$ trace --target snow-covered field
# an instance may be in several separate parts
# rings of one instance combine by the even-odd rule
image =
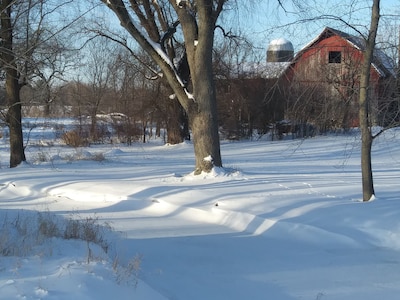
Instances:
[[[190,174],[194,166],[193,149],[190,143],[168,146],[154,140],[147,144],[121,145],[99,145],[81,149],[75,149],[44,140],[48,129],[39,126],[32,132],[26,152],[28,162],[15,169],[8,169],[8,146],[6,138],[0,142],[0,247],[16,239],[19,244],[13,255],[0,248],[0,299],[77,299],[204,300],[235,299],[308,300],[355,300],[398,299],[400,292],[400,130],[390,130],[374,143],[373,160],[376,200],[368,203],[361,203],[359,140],[357,135],[320,136],[305,140],[222,142],[223,161],[226,169],[195,177]],[[98,246],[73,239],[50,238],[46,239],[36,236],[38,217],[60,223],[66,219],[95,220],[97,225],[113,228],[104,232],[109,247],[106,253]],[[17,231],[27,235],[18,236]]]

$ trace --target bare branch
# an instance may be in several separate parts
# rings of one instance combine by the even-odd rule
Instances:
[[[126,40],[122,40],[115,38],[110,35],[103,32],[99,30],[95,31],[92,31],[98,36],[104,37],[124,47],[130,54],[133,57],[150,71],[158,78],[160,77],[160,72],[155,70],[151,67],[136,54],[127,44]],[[154,77],[151,78],[154,79]]]

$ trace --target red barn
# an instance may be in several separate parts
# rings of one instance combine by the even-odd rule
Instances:
[[[305,136],[335,130],[348,129],[358,125],[358,106],[359,80],[365,40],[331,28],[325,28],[320,34],[295,55],[293,47],[289,40],[281,39],[272,40],[268,47],[266,64],[248,65],[238,65],[244,69],[232,72],[236,76],[218,76],[217,85],[218,104],[221,132],[226,132],[228,137],[239,138],[252,135],[254,131],[264,133],[272,129],[273,133],[280,137],[289,132],[298,136]],[[400,116],[400,108],[395,81],[396,77],[394,61],[376,48],[372,65],[370,90],[372,120],[378,125],[385,125]]]
[[[358,97],[360,69],[363,59],[364,39],[327,27],[295,56],[291,64],[286,70],[282,79],[286,83],[287,89],[285,89],[286,106],[285,117],[300,124],[312,124],[321,131],[336,128],[347,128],[358,125]],[[392,90],[395,76],[393,61],[386,56],[382,51],[376,49],[371,70],[371,77],[370,94],[372,106],[372,115],[376,124],[381,122],[383,106],[387,106]]]

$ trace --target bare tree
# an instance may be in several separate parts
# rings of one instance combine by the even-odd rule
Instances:
[[[112,101],[109,105],[113,112],[122,112],[127,117],[122,122],[118,122],[115,126],[117,137],[121,142],[125,142],[129,145],[131,144],[138,134],[139,130],[136,125],[136,112],[139,105],[136,102],[139,94],[137,81],[141,78],[145,78],[145,75],[141,76],[137,76],[143,72],[143,65],[138,63],[133,59],[129,52],[122,48],[113,59],[110,82],[113,95]]]
[[[362,185],[363,201],[369,201],[374,195],[374,190],[372,169],[371,156],[371,152],[373,137],[371,130],[370,108],[371,104],[369,96],[370,76],[371,64],[373,59],[373,55],[375,47],[375,42],[379,24],[380,12],[380,0],[373,0],[370,28],[364,52],[364,59],[361,70],[360,81],[359,104],[359,113],[361,136],[362,143],[361,148]]]
[[[35,79],[40,78],[49,84],[49,78],[54,78],[56,74],[45,76],[50,68],[49,64],[54,63],[54,58],[49,57],[50,53],[59,52],[60,48],[54,46],[55,37],[61,32],[67,28],[77,20],[68,20],[66,23],[49,26],[48,20],[53,18],[55,13],[74,1],[31,0],[25,1],[11,0],[1,1],[0,7],[1,11],[1,34],[2,46],[0,52],[0,65],[6,76],[6,84],[8,107],[6,119],[10,132],[10,167],[15,167],[25,160],[21,119],[22,120],[20,91],[23,86],[29,84],[33,84]],[[56,59],[60,58],[56,55]]]
[[[110,86],[114,92],[113,102],[108,104],[115,112],[123,112],[127,117],[126,122],[119,124],[117,132],[120,138],[127,134],[127,142],[130,143],[129,131],[136,134],[140,127],[143,142],[146,142],[146,135],[151,137],[153,133],[153,125],[156,126],[156,135],[161,137],[161,127],[166,129],[168,133],[167,142],[173,144],[182,142],[182,135],[180,123],[171,125],[173,118],[177,113],[173,104],[180,104],[175,100],[160,101],[160,99],[167,99],[171,92],[169,87],[165,86],[165,82],[153,74],[149,69],[150,65],[154,71],[154,64],[150,59],[147,54],[139,51],[135,51],[135,58],[130,52],[125,49],[121,49],[113,60],[111,68]],[[174,107],[173,111],[169,111],[171,106]],[[177,133],[172,129],[177,127]]]
[[[223,32],[223,40],[215,45],[213,62],[217,86],[218,110],[220,129],[221,133],[228,139],[233,139],[248,138],[252,136],[254,129],[261,133],[265,133],[269,124],[273,120],[272,104],[276,98],[274,94],[272,99],[265,100],[267,94],[271,87],[271,80],[263,78],[264,64],[256,60],[255,45],[243,37],[241,33],[235,34]]]
[[[90,117],[91,122],[90,131],[90,138],[95,141],[97,138],[97,115],[101,106],[107,99],[110,95],[109,81],[110,81],[112,74],[112,68],[113,58],[109,54],[114,52],[116,49],[105,39],[92,39],[88,45],[88,54],[87,56],[88,60],[85,66],[85,80],[84,80],[89,88],[87,96],[85,100],[85,104],[87,108],[87,112]]]
[[[193,137],[195,157],[195,174],[199,174],[203,171],[209,172],[215,166],[222,167],[218,130],[215,88],[212,69],[212,53],[216,23],[226,0],[179,1],[173,0],[160,2],[147,0],[142,1],[130,0],[130,6],[136,18],[131,16],[123,0],[102,0],[116,15],[125,29],[152,58],[160,68],[177,98],[188,115]],[[173,59],[178,57],[170,57],[166,52],[172,50],[165,46],[170,42],[179,24],[182,29],[182,36],[185,41],[180,64],[176,65]],[[175,16],[176,20],[167,20],[160,5],[164,6],[166,12]],[[187,73],[190,75],[192,89],[189,89]]]
[[[67,40],[62,38],[55,37],[41,45],[41,49],[35,57],[38,61],[32,65],[34,66],[32,77],[32,84],[39,93],[38,101],[33,104],[44,105],[43,115],[47,117],[51,115],[52,111],[52,105],[56,97],[55,88],[61,82],[65,81],[64,77],[66,72],[74,66],[77,62],[73,58],[75,50],[73,49],[69,49],[65,44]]]
[[[17,69],[16,58],[14,50],[14,43],[13,39],[14,29],[14,24],[12,20],[12,8],[14,4],[14,0],[4,0],[0,2],[1,23],[0,36],[2,45],[0,54],[1,64],[6,76],[6,80],[5,84],[6,90],[6,100],[8,107],[6,119],[10,132],[10,167],[16,167],[22,162],[26,160],[23,144],[23,137],[21,119],[21,110],[20,93],[21,85],[19,81],[20,75]]]

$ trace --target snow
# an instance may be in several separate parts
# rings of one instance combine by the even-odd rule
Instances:
[[[190,142],[167,146],[156,140],[131,146],[117,145],[97,145],[77,151],[54,141],[42,144],[36,142],[50,136],[44,127],[32,132],[26,152],[28,162],[14,169],[8,169],[8,146],[6,138],[0,141],[0,236],[0,248],[6,239],[2,230],[7,219],[15,223],[33,219],[38,212],[53,216],[57,220],[98,218],[99,222],[110,224],[112,230],[106,233],[111,248],[106,254],[100,246],[90,245],[92,259],[88,260],[88,244],[83,241],[53,237],[28,247],[26,239],[21,239],[20,255],[0,256],[0,299],[140,299],[145,300],[188,299],[277,299],[282,300],[305,299],[350,299],[354,300],[397,299],[400,291],[400,215],[399,204],[400,154],[398,150],[400,129],[394,129],[380,136],[373,145],[373,164],[376,194],[373,201],[361,202],[359,139],[358,134],[318,136],[312,139],[300,140],[221,142],[221,151],[225,168],[215,168],[212,173],[193,176],[193,146]],[[140,269],[136,275],[129,272],[129,261],[140,256]],[[104,161],[89,160],[100,152],[104,154]],[[50,157],[48,161],[37,160],[40,153]],[[75,153],[86,153],[82,158]]]
[[[203,160],[207,162],[212,162],[213,160],[213,159],[211,155],[208,155],[206,158],[205,156]]]
[[[280,78],[280,77],[288,68],[291,64],[293,62],[266,62],[265,66],[263,68],[260,73],[261,73],[263,78],[270,79],[274,79]]]
[[[292,43],[288,40],[284,38],[280,38],[272,40],[268,46],[268,51],[294,51],[294,49]]]
[[[184,4],[185,1],[181,0],[176,0],[176,4],[179,8],[183,8]]]

